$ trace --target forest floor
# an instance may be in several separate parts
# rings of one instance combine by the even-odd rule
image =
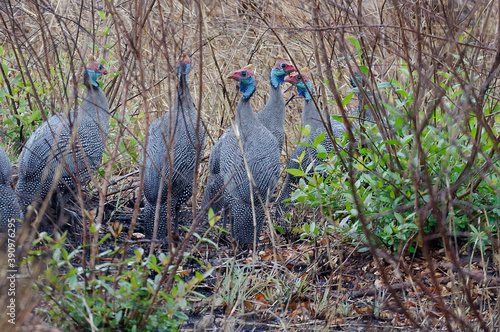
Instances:
[[[178,275],[186,281],[194,277],[196,272],[204,273],[209,266],[214,272],[197,286],[196,291],[204,296],[190,299],[193,309],[186,313],[190,318],[180,328],[184,331],[283,331],[399,331],[426,330],[445,330],[448,313],[439,308],[453,308],[457,311],[468,310],[466,296],[472,296],[477,307],[483,317],[491,317],[498,298],[496,284],[491,283],[498,279],[493,253],[488,248],[483,255],[476,253],[459,238],[456,243],[461,269],[459,274],[452,266],[438,238],[431,247],[428,260],[418,248],[415,253],[405,253],[399,263],[382,259],[376,260],[370,251],[363,250],[362,246],[349,243],[339,235],[327,236],[316,242],[281,236],[271,239],[268,227],[264,227],[257,251],[234,251],[229,233],[211,232],[208,236],[217,247],[209,243],[200,244],[193,238],[188,247],[189,257],[178,271]],[[121,223],[124,227],[120,237],[125,242],[135,200],[131,194],[127,201],[111,201],[107,206],[108,223]],[[136,227],[137,239],[129,248],[129,253],[141,247],[149,253],[149,243],[141,238],[140,215]],[[454,285],[458,282],[464,278],[469,287],[470,294],[459,293]],[[181,224],[189,227],[192,217],[190,208],[184,208]],[[101,245],[101,252],[111,248],[116,244],[110,239]],[[410,277],[401,267],[404,263],[412,272]],[[169,251],[158,247],[156,254]],[[186,230],[181,230],[181,238],[186,235]],[[483,283],[488,275],[489,284]]]

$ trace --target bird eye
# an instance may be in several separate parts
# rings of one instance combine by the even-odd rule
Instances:
[[[246,77],[247,76],[247,72],[245,71],[244,70],[241,74],[242,77]]]
[[[297,78],[299,81],[303,78],[302,77],[301,75],[298,75]]]
[[[286,64],[285,63],[281,63],[281,68],[284,69],[286,68]]]
[[[98,64],[98,70],[101,71],[103,67],[102,64]]]

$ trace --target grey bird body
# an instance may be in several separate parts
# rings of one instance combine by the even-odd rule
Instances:
[[[376,119],[372,113],[372,107],[383,106],[381,102],[375,100],[374,96],[369,89],[369,80],[368,76],[364,74],[358,66],[352,67],[353,74],[350,79],[351,87],[359,89],[356,93],[358,100],[358,106],[352,110],[352,114],[356,120],[357,119],[360,124],[363,124],[365,120],[372,123],[376,123]],[[379,110],[381,116],[386,116],[384,108]],[[372,75],[377,74],[373,70],[366,72]],[[362,89],[357,85],[361,83]],[[366,107],[368,103],[371,107]],[[364,94],[367,98],[367,99],[363,97]],[[365,90],[363,94],[361,90]]]
[[[225,141],[236,141],[233,127],[231,127],[226,130],[213,147],[210,154],[208,167],[209,169],[209,175],[203,196],[202,205],[202,213],[206,213],[209,205],[213,210],[215,214],[223,210],[226,204],[225,196],[226,190],[222,170],[221,151],[224,150]],[[225,228],[227,221],[225,217],[223,221]],[[235,143],[227,143],[231,145]]]
[[[6,153],[0,145],[0,184],[3,185],[8,185],[10,186],[12,179],[12,167],[9,159]]]
[[[202,207],[207,207],[213,199],[211,206],[216,214],[223,210],[225,223],[230,220],[233,238],[237,243],[244,244],[254,243],[254,236],[258,240],[264,218],[264,209],[263,204],[273,192],[279,176],[279,169],[281,146],[276,137],[258,119],[258,115],[254,113],[250,105],[250,97],[253,91],[246,92],[237,105],[234,126],[227,130],[215,144],[209,159],[209,177],[203,201]],[[235,73],[244,72],[245,68],[232,74],[231,78],[236,78]],[[264,114],[269,111],[272,115],[273,110],[268,109]]]
[[[151,124],[149,130],[149,141],[146,149],[147,153],[145,164],[144,195],[146,199],[144,213],[144,227],[146,238],[153,238],[155,215],[158,199],[160,197],[157,238],[161,239],[165,238],[168,228],[168,191],[171,190],[171,217],[173,221],[172,231],[178,232],[178,220],[180,207],[189,200],[192,194],[196,159],[200,161],[203,155],[204,139],[204,130],[200,123],[197,127],[197,113],[187,85],[186,75],[181,75],[177,91],[177,99],[173,111],[166,113]],[[170,157],[173,158],[173,169],[166,154],[171,153]],[[163,186],[160,191],[162,180]]]
[[[301,140],[302,143],[312,144],[317,137],[326,131],[323,123],[319,115],[317,108],[312,100],[305,100],[302,114],[302,127],[304,128],[309,125],[311,129],[309,135]],[[321,161],[317,156],[318,152],[314,147],[298,145],[292,153],[287,164],[287,169],[297,169],[306,170],[307,166],[313,162],[316,164]],[[283,202],[290,198],[298,183],[300,178],[288,173],[285,182],[282,192],[278,200],[275,215],[276,220],[280,220],[283,216],[291,207],[290,202]],[[341,138],[346,129],[342,123],[331,121],[331,129],[334,137]],[[333,150],[333,144],[327,133],[324,140],[321,144],[326,150],[328,154]],[[299,165],[298,159],[304,152],[304,157]]]
[[[280,149],[284,148],[283,147],[284,139],[284,125],[285,121],[286,109],[281,86],[275,87],[271,85],[269,99],[265,106],[261,111],[257,113],[257,118],[276,138],[278,142]]]
[[[277,140],[280,152],[283,148],[284,136],[284,126],[286,109],[283,97],[281,86],[275,87],[271,86],[269,99],[264,108],[255,115],[257,119]],[[220,152],[222,144],[214,144],[210,157],[209,166],[211,171],[211,175],[208,180],[203,202],[201,206],[205,206],[219,194],[226,183],[220,174],[221,156]],[[232,140],[231,144],[235,144],[234,140],[235,136],[233,127],[229,127],[219,139],[219,141]],[[223,203],[217,198],[212,205],[213,211],[221,211]]]
[[[109,107],[107,99],[100,87],[87,84],[87,96],[79,108],[71,111],[67,114],[60,114],[52,117],[35,131],[24,147],[19,160],[19,178],[16,188],[16,192],[19,196],[24,212],[31,203],[44,200],[54,183],[56,191],[67,198],[69,193],[76,188],[78,183],[83,184],[89,180],[92,172],[96,170],[101,160],[109,127]]]
[[[367,121],[371,123],[375,123],[375,119],[370,109],[365,107],[366,104],[364,100],[361,92],[357,92],[359,93],[356,93],[358,100],[358,106],[352,110],[352,114],[355,119],[360,123],[364,123],[364,121]],[[372,94],[368,92],[366,92],[368,97],[369,98],[372,105],[376,105],[374,103],[374,99]]]
[[[0,148],[0,231],[6,231],[9,222],[16,219],[22,219],[22,214],[17,195],[15,193],[11,186],[12,178],[12,167],[9,158],[1,146]],[[18,225],[16,221],[14,225]]]
[[[249,101],[240,100],[237,107],[236,120],[234,124],[238,130],[231,129],[227,131],[217,142],[214,148],[215,155],[211,154],[209,163],[210,175],[205,196],[204,203],[208,204],[207,200],[211,196],[212,200],[225,185],[224,193],[218,202],[212,207],[216,213],[225,208],[225,222],[230,217],[233,237],[238,243],[253,243],[254,238],[253,215],[252,211],[255,210],[256,214],[257,238],[260,233],[264,216],[262,204],[259,199],[259,195],[265,203],[267,196],[273,193],[279,174],[279,161],[280,149],[277,139],[257,119],[257,115],[252,111]],[[254,185],[250,185],[247,167],[250,172]],[[238,140],[236,130],[240,136]]]

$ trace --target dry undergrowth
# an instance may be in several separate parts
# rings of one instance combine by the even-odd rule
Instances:
[[[482,95],[496,102],[499,53],[499,2],[473,1],[311,1],[134,1],[127,2],[88,1],[24,1],[0,6],[2,63],[9,68],[3,79],[12,82],[19,74],[24,82],[41,82],[34,93],[25,95],[24,104],[2,99],[0,119],[4,121],[17,113],[24,118],[34,109],[48,109],[52,114],[74,107],[83,59],[91,52],[106,63],[110,76],[104,82],[114,119],[104,164],[92,184],[102,212],[106,200],[115,200],[122,187],[120,183],[106,188],[105,183],[140,169],[144,138],[149,123],[172,107],[176,82],[175,61],[182,52],[191,56],[192,68],[189,78],[191,91],[207,133],[205,151],[206,157],[217,138],[231,125],[238,96],[234,83],[224,79],[229,72],[250,63],[255,67],[258,89],[252,101],[254,110],[260,110],[266,102],[269,71],[278,53],[289,59],[299,68],[308,67],[313,78],[317,100],[326,114],[342,114],[341,99],[348,94],[350,73],[357,60],[370,67],[376,76],[371,78],[371,90],[376,91],[375,82],[404,81],[400,68],[405,67],[420,79],[407,86],[415,97],[414,109],[431,114],[438,105],[447,111],[447,97],[433,81],[439,71],[452,73],[450,80],[460,81],[461,76],[480,77],[470,88],[475,99]],[[376,329],[379,324],[403,328],[408,326],[454,330],[491,329],[498,324],[497,294],[498,270],[495,241],[490,249],[496,254],[474,259],[458,264],[449,258],[450,253],[423,242],[423,257],[399,256],[373,246],[370,255],[357,253],[358,247],[344,245],[340,236],[330,236],[323,242],[310,245],[300,241],[291,245],[271,233],[272,241],[266,234],[264,249],[250,260],[239,261],[240,267],[232,270],[226,266],[233,260],[219,252],[218,282],[212,285],[214,294],[208,301],[194,305],[195,315],[210,316],[203,308],[226,309],[217,323],[230,330],[246,317],[241,312],[255,312],[254,320],[265,322],[261,329],[319,330],[337,326],[351,331],[359,324]],[[294,99],[288,106],[283,166],[300,138],[301,100]],[[39,123],[40,116],[34,124],[14,122],[18,129],[0,128],[6,134],[2,142],[15,161],[20,146]],[[137,203],[130,211],[133,226],[138,218],[141,178],[135,175],[125,195]],[[232,294],[222,279],[239,274],[249,279],[241,287],[241,294]],[[206,180],[207,161],[200,164],[198,198]],[[19,298],[28,313],[35,304],[27,290]],[[399,98],[392,90],[380,94],[385,103],[396,104]],[[466,116],[472,106],[464,104],[454,116]],[[355,96],[345,108],[350,110],[358,104]],[[181,264],[182,258],[172,255],[170,264]],[[165,275],[166,287],[172,286],[173,278]],[[95,222],[100,223],[105,216],[97,213]],[[284,93],[287,99],[296,91],[290,90]],[[181,248],[187,249],[190,241],[183,241]],[[424,127],[430,123],[423,121],[417,125]],[[476,306],[471,309],[471,295]],[[353,41],[359,42],[359,51]],[[196,217],[196,204],[192,210]]]

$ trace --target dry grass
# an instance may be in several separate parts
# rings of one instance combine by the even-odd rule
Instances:
[[[497,104],[500,40],[498,19],[500,2],[450,0],[436,1],[309,1],[130,1],[120,2],[82,1],[24,1],[0,5],[0,43],[4,50],[2,61],[10,69],[6,77],[9,82],[22,73],[21,80],[41,83],[36,93],[26,95],[24,108],[8,99],[1,101],[0,121],[4,121],[17,112],[24,117],[37,106],[54,114],[75,106],[83,59],[91,53],[105,62],[109,73],[121,73],[104,80],[114,119],[101,176],[92,180],[99,196],[101,211],[109,191],[106,182],[140,168],[144,137],[150,123],[173,106],[176,83],[175,62],[182,52],[191,56],[192,68],[189,78],[191,91],[207,133],[205,155],[209,154],[214,142],[231,125],[238,95],[235,85],[224,78],[231,71],[252,62],[256,72],[257,90],[252,100],[254,110],[260,110],[266,102],[269,72],[277,54],[289,59],[299,68],[308,67],[313,78],[317,100],[325,114],[343,114],[357,104],[356,97],[344,108],[337,106],[350,88],[348,79],[357,59],[377,73],[369,85],[386,103],[395,104],[398,100],[397,93],[377,91],[376,83],[391,79],[406,81],[399,69],[404,66],[418,78],[408,85],[416,100],[408,113],[422,114],[422,119],[412,118],[416,129],[427,126],[431,113],[439,106],[458,120],[472,113],[482,120],[481,110],[486,103]],[[409,325],[428,327],[427,314],[435,304],[444,314],[437,326],[451,330],[492,330],[499,318],[494,299],[497,293],[497,284],[477,286],[481,291],[496,293],[486,310],[470,311],[471,299],[462,293],[476,276],[455,274],[460,265],[452,260],[447,271],[453,271],[450,288],[437,296],[417,282],[409,287],[418,293],[415,307],[399,302],[394,290],[383,288],[373,301],[387,301],[395,316],[373,315],[397,323],[400,316],[410,320]],[[315,307],[305,310],[316,312],[322,323],[313,326],[317,330],[344,323],[337,317],[343,317],[342,308],[353,303],[343,300],[342,288],[332,296],[330,287],[342,284],[342,264],[354,255],[357,248],[335,247],[336,253],[328,243],[314,249],[328,257],[321,267],[304,263],[309,270],[313,266],[319,271],[328,266],[331,277],[327,286],[313,285],[319,289],[305,292]],[[300,277],[285,269],[275,256],[275,260],[260,259],[259,266],[267,277],[253,279],[254,288],[270,290],[278,284],[296,283],[286,294],[280,293],[284,286],[268,295],[267,304],[286,296],[291,300],[281,307],[269,306],[266,312],[270,318],[277,312],[285,312],[291,303],[301,303],[292,297],[301,292]],[[372,254],[378,258],[370,268],[382,271],[384,261],[394,269],[381,277],[387,286],[399,277],[400,270],[414,277],[427,277],[411,271],[412,264],[372,246]],[[452,73],[449,80],[462,85],[477,104],[465,102],[448,110],[446,94],[434,83],[439,71]],[[284,163],[300,138],[301,100],[294,100],[288,105]],[[37,126],[27,124],[18,142],[8,135],[1,140],[14,161],[18,155],[18,146]],[[199,185],[202,191],[206,178],[207,162],[200,165]],[[429,254],[426,258],[434,288],[438,286]],[[466,85],[463,74],[468,77],[479,76],[477,83]],[[28,291],[23,302],[28,313],[32,308]],[[464,136],[474,137],[471,128],[460,127]],[[173,275],[164,274],[167,287],[173,284]],[[272,249],[285,256],[288,248],[279,246]],[[173,255],[171,263],[179,265],[183,259]],[[139,210],[137,201],[132,219],[135,224]],[[349,38],[359,41],[362,50],[356,49]],[[279,328],[298,329],[281,321]],[[384,138],[391,138],[394,133],[381,131]],[[382,129],[385,119],[380,115],[377,122]],[[483,273],[490,275],[485,263],[483,257]],[[290,90],[285,93],[285,99],[297,92]],[[94,222],[100,223],[104,218],[101,213]],[[400,300],[408,303],[414,294]],[[262,287],[263,280],[273,281]],[[188,248],[186,240],[180,247]]]

